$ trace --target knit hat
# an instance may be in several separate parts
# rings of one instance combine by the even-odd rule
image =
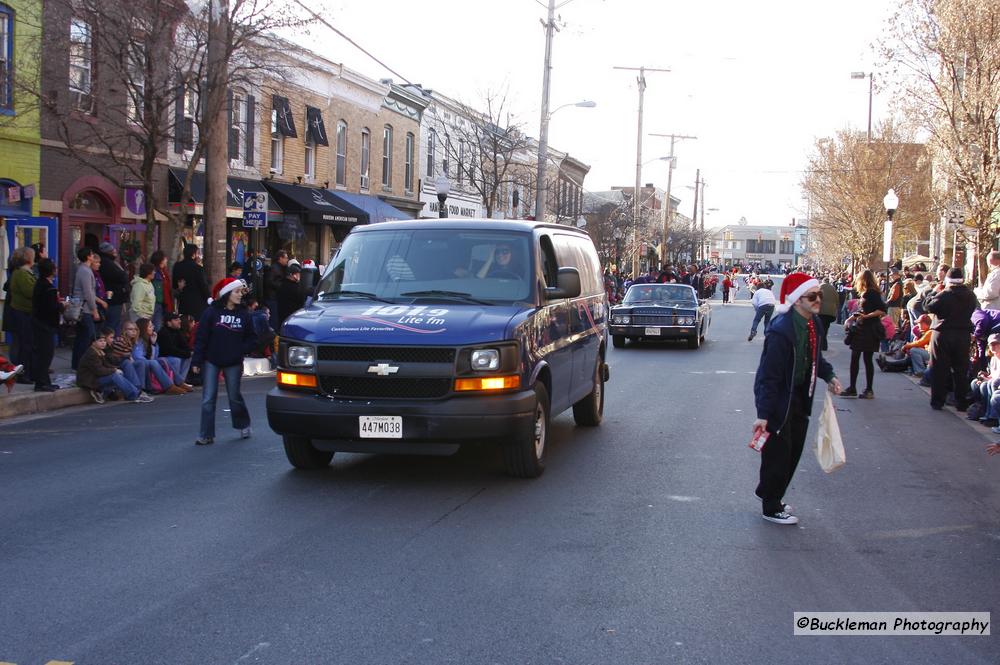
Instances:
[[[797,300],[803,296],[807,291],[813,288],[818,288],[820,285],[818,281],[807,274],[799,272],[795,272],[786,276],[782,283],[780,294],[780,302],[775,308],[776,312],[781,313],[787,312]]]
[[[246,288],[246,282],[240,279],[227,277],[218,281],[214,286],[212,290],[212,297],[208,299],[208,303],[210,304],[221,297],[239,288]]]

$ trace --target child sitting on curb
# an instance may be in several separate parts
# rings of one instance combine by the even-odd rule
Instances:
[[[89,390],[95,402],[99,404],[104,403],[106,394],[114,390],[120,391],[126,399],[135,403],[151,403],[153,399],[140,390],[139,387],[127,380],[121,370],[116,367],[105,352],[110,341],[114,336],[114,331],[108,327],[101,331],[81,358],[77,372],[76,385]]]

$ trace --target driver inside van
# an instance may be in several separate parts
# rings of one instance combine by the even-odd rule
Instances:
[[[513,252],[510,244],[502,242],[495,247],[490,257],[477,273],[477,277],[482,278],[517,278],[519,275],[519,271],[513,264]]]

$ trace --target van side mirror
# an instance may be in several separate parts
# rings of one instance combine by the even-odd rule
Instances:
[[[561,299],[578,297],[581,292],[581,284],[580,275],[578,269],[571,267],[558,268],[557,277],[557,287],[549,287],[545,289],[545,296],[547,300]]]

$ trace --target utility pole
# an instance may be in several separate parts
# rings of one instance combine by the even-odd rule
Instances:
[[[640,220],[640,210],[641,206],[640,197],[642,162],[642,135],[644,92],[646,87],[645,72],[669,72],[669,69],[661,69],[641,67],[623,67],[617,66],[613,69],[623,70],[638,71],[639,75],[637,79],[639,92],[637,143],[636,172],[633,200],[634,214],[632,229],[632,241],[633,251],[632,272],[633,278],[637,277],[638,261],[639,257],[638,228]]]
[[[202,125],[207,131],[205,138],[206,178],[206,194],[204,204],[204,264],[210,284],[226,275],[225,269],[227,181],[228,173],[228,137],[227,118],[225,106],[227,102],[229,21],[229,0],[210,0],[207,52],[207,90],[202,90],[201,94],[206,95],[205,115],[202,119]]]
[[[695,229],[697,224],[700,187],[700,169],[696,169],[696,179],[694,189],[695,194],[694,199],[694,203],[691,227],[692,233]],[[694,248],[692,248],[692,262],[695,258]]]
[[[705,204],[705,195],[704,190],[706,183],[704,179],[701,180],[701,203],[700,222],[699,245],[699,262],[704,262],[704,236],[705,230],[704,226]]]
[[[670,149],[668,163],[668,176],[666,192],[666,209],[663,224],[663,254],[661,257],[661,262],[665,260],[667,251],[667,241],[672,223],[672,216],[673,210],[671,204],[672,174],[675,167],[675,156],[674,151],[676,140],[693,139],[697,139],[696,136],[669,134],[650,134],[651,136],[664,137],[670,137]]]
[[[544,221],[546,198],[545,168],[547,160],[548,142],[549,108],[550,79],[551,73],[551,59],[553,32],[558,30],[555,24],[555,0],[549,0],[547,19],[543,24],[546,36],[545,41],[545,57],[544,61],[542,99],[536,178],[535,221]]]

